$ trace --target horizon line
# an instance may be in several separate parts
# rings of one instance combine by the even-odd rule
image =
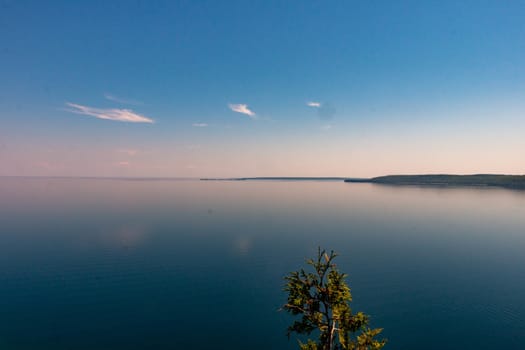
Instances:
[[[500,175],[523,176],[524,174],[485,173],[464,173],[460,174],[454,173],[422,173],[415,174],[399,173],[365,177],[341,176],[239,176],[217,177],[213,176],[209,177],[197,176],[96,176],[82,175],[78,176],[58,175],[0,175],[0,178],[13,178],[58,179],[105,179],[109,180],[114,179],[145,180],[149,179],[154,180],[220,180],[243,179],[371,179],[376,177],[391,176],[410,176],[417,175],[421,176],[426,175],[471,175]]]

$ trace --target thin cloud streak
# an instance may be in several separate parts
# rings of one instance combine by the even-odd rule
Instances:
[[[310,107],[314,107],[317,108],[321,107],[321,103],[319,102],[309,101],[311,102],[307,102],[306,105]]]
[[[144,116],[136,113],[131,110],[125,109],[103,109],[90,107],[68,102],[67,101],[66,105],[72,108],[67,111],[78,114],[91,116],[95,117],[99,119],[109,120],[122,122],[139,123],[154,123],[154,120]]]
[[[123,104],[136,105],[143,105],[143,102],[135,100],[121,98],[111,94],[105,93],[104,96],[106,99],[111,101]]]
[[[232,111],[243,114],[248,115],[250,118],[255,119],[256,119],[256,113],[249,109],[247,104],[228,104],[228,106]]]
[[[195,127],[208,127],[208,124],[206,123],[193,123],[192,126]]]

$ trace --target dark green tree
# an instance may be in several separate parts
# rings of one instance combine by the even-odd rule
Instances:
[[[345,281],[347,275],[338,271],[333,261],[337,255],[332,250],[329,255],[319,247],[317,258],[306,260],[307,264],[313,268],[314,272],[308,272],[303,269],[292,272],[285,277],[286,283],[284,290],[288,293],[287,303],[282,308],[300,319],[295,321],[288,329],[288,338],[293,333],[308,335],[315,331],[318,336],[317,342],[309,338],[306,344],[299,341],[301,350],[374,350],[381,349],[387,341],[383,339],[379,340],[375,338],[383,330],[378,328],[374,329],[369,328],[369,317],[362,312],[352,313],[350,306],[352,299],[350,289]]]

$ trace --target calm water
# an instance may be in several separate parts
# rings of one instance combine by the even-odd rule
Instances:
[[[66,179],[24,179],[4,178],[0,182],[0,349],[211,349],[297,349],[296,343],[284,335],[290,318],[276,309],[285,301],[281,277],[302,265],[305,257],[313,255],[318,245],[339,251],[339,268],[348,273],[354,297],[354,308],[372,315],[372,325],[384,327],[389,349],[522,349],[525,339],[525,192],[495,189],[461,189],[398,187],[330,182],[245,181],[241,182],[145,181]]]

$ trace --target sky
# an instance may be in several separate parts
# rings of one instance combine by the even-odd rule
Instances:
[[[525,1],[270,1],[26,1],[0,0],[0,176],[100,176],[183,177],[312,176],[366,177],[393,174],[451,173],[459,174],[482,173],[525,174]]]

